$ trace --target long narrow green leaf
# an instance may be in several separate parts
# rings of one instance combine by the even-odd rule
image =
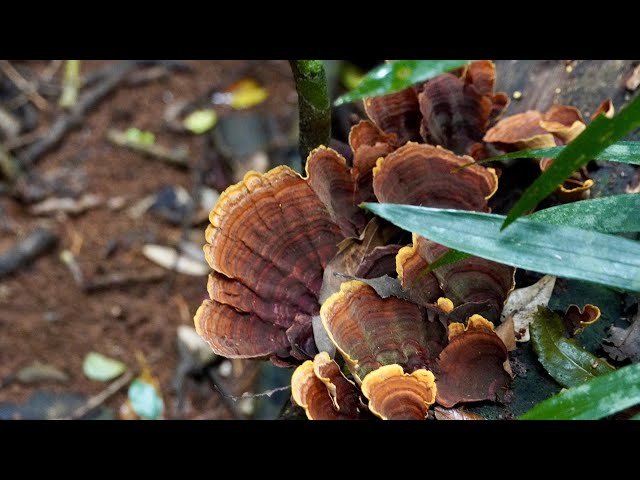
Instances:
[[[501,215],[403,205],[366,203],[362,205],[383,218],[406,230],[416,233],[448,247],[502,263],[542,273],[582,280],[640,293],[640,243],[621,237],[565,226],[548,224],[533,220],[518,219],[509,230],[501,232],[500,227],[505,218]]]
[[[540,307],[534,315],[534,321],[531,325],[530,329],[533,346],[540,362],[551,376],[564,387],[570,387],[580,385],[600,375],[606,374],[616,370],[611,365],[595,356],[578,345],[573,339],[569,339],[564,336],[564,326],[561,318],[548,308]]]
[[[455,69],[467,64],[470,60],[397,60],[378,66],[367,73],[356,88],[341,96],[333,104],[337,106],[366,97],[384,95],[402,90],[418,82],[427,80],[444,72]]]
[[[595,119],[575,140],[565,147],[554,162],[523,194],[509,212],[501,228],[505,228],[518,218],[534,207],[542,200],[554,191],[567,178],[574,172],[594,158],[605,148],[618,140],[631,130],[640,126],[640,96],[637,96],[611,120],[602,115]]]
[[[621,411],[640,403],[640,364],[632,364],[605,375],[600,376],[582,385],[567,390],[542,402],[524,414],[519,418],[526,420],[597,420]]]
[[[629,232],[640,232],[640,194],[623,194],[581,201],[549,208],[537,212],[524,218],[554,224],[567,225],[588,230],[606,233]]]
[[[610,145],[591,159],[596,160],[603,160],[621,163],[640,165],[640,142],[630,141],[622,141]],[[552,147],[519,151],[492,157],[474,163],[482,163],[501,160],[506,160],[524,158],[556,158],[567,148],[563,146]]]

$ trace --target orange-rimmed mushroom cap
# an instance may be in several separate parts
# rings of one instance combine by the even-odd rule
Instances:
[[[354,383],[349,380],[344,376],[337,363],[331,359],[327,352],[320,352],[314,359],[313,363],[315,375],[325,386],[333,402],[334,409],[344,415],[356,418],[360,412],[361,403],[359,397],[357,388]]]
[[[300,359],[316,354],[311,333],[311,318],[319,312],[318,295],[322,284],[323,270],[337,251],[337,245],[344,237],[325,205],[308,182],[288,167],[281,166],[263,174],[248,172],[242,182],[230,187],[223,193],[210,215],[210,224],[205,235],[207,243],[204,247],[206,259],[215,272],[210,278],[209,289],[211,300],[205,301],[196,313],[194,320],[197,331],[208,341],[216,353],[229,357],[256,357],[293,354]],[[320,171],[333,172],[332,168]]]
[[[506,299],[515,286],[514,274],[516,268],[478,257],[471,256],[435,269],[432,273],[444,295],[458,307],[469,304],[477,304],[476,310],[470,307],[466,310],[467,314],[476,313],[481,313],[493,320],[498,320]],[[425,268],[447,253],[451,249],[413,233],[413,255],[404,259],[401,254],[396,261],[405,264],[398,267],[403,271],[403,283],[409,284],[421,275],[421,271],[417,268],[406,270],[413,263],[417,265],[419,261],[415,257],[421,258],[423,262],[419,268]]]
[[[487,400],[495,401],[501,399],[506,392],[511,378],[502,366],[508,357],[506,347],[494,331],[493,324],[479,315],[474,315],[469,318],[467,326],[461,323],[453,323],[449,325],[449,343],[441,353],[437,361],[436,380],[438,388],[436,402],[448,408],[460,403]]]
[[[340,290],[325,301],[320,312],[322,322],[331,340],[335,344],[358,383],[370,372],[384,365],[399,364],[412,370],[428,361],[427,354],[427,333],[420,309],[417,305],[395,297],[381,298],[371,286],[359,281],[350,281],[342,284]]]
[[[572,304],[567,309],[563,317],[564,322],[568,333],[572,336],[578,333],[588,326],[596,322],[601,316],[600,308],[591,304],[587,304],[581,309],[578,305]]]
[[[497,118],[508,104],[508,97],[503,93],[494,94],[495,74],[495,65],[489,60],[473,62],[466,67],[461,78],[449,73],[440,75],[427,82],[419,95],[419,103],[422,116],[421,135],[426,142],[444,147],[460,155],[469,154],[473,146],[481,142],[484,134],[491,122]]]
[[[553,134],[541,127],[542,114],[537,111],[531,110],[507,117],[499,121],[495,126],[488,130],[483,139],[485,142],[495,144],[497,147],[507,151],[554,147],[556,144]]]
[[[393,364],[380,367],[366,375],[362,384],[362,392],[369,401],[369,410],[376,415],[384,420],[425,420],[429,406],[435,402],[437,389],[433,373],[424,369],[416,370],[410,374],[406,374],[400,365]]]
[[[415,234],[413,245],[406,246],[399,250],[396,256],[396,271],[402,287],[408,294],[412,301],[422,306],[432,303],[443,295],[437,278],[432,272],[428,272],[429,263],[425,260],[419,252]]]
[[[386,134],[391,134],[396,136],[396,145],[400,146],[404,144],[408,141],[416,141],[420,139],[420,127],[421,117],[418,102],[418,97],[415,89],[411,87],[404,90],[383,96],[369,97],[364,100],[364,105],[366,113],[373,122],[380,130]]]
[[[498,179],[493,169],[474,164],[455,172],[451,171],[474,160],[470,157],[459,157],[446,149],[410,142],[379,161],[373,172],[374,178],[374,192],[380,202],[406,204],[443,208],[452,208],[476,211],[488,212],[487,200],[497,191]]]

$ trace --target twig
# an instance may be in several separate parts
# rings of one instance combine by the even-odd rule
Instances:
[[[23,168],[29,167],[35,163],[42,155],[58,144],[65,135],[79,124],[85,114],[96,104],[106,96],[117,86],[122,82],[126,75],[136,68],[136,63],[133,61],[125,61],[115,65],[111,72],[111,75],[93,89],[83,95],[75,106],[67,113],[62,114],[53,124],[46,135],[23,151],[19,157],[19,160]]]
[[[132,370],[129,370],[119,378],[113,382],[98,394],[92,397],[83,405],[78,408],[67,417],[60,418],[60,420],[76,420],[83,417],[103,404],[124,387],[133,379],[136,373]]]
[[[302,168],[304,172],[307,157],[309,153],[320,145],[329,146],[331,134],[331,110],[325,74],[321,61],[315,60],[289,60],[294,77],[298,94],[300,134],[300,152],[302,164]]]
[[[153,282],[162,280],[166,275],[166,271],[160,268],[153,267],[142,271],[114,272],[98,276],[91,279],[86,279],[75,257],[71,251],[67,250],[63,250],[60,254],[60,259],[69,269],[75,282],[82,291],[89,293],[108,288],[126,285],[133,283]]]
[[[6,60],[0,60],[0,68],[11,81],[15,84],[17,88],[21,90],[38,109],[45,110],[48,108],[48,102],[38,93],[36,88],[32,83],[28,81]]]
[[[220,395],[222,401],[227,409],[228,409],[235,419],[239,420],[244,418],[244,416],[240,411],[236,404],[231,398],[231,396],[225,386],[223,378],[219,374],[214,368],[208,368],[207,370],[209,378],[213,386]]]
[[[73,107],[77,102],[80,80],[80,60],[66,60],[65,65],[65,69],[63,81],[63,89],[58,103],[62,108],[69,109]]]
[[[43,228],[38,228],[7,251],[0,256],[0,278],[14,272],[22,266],[30,262],[39,256],[45,253],[56,244],[58,237],[52,232]]]
[[[128,138],[124,132],[111,129],[107,133],[107,139],[115,145],[133,150],[156,158],[163,161],[168,164],[184,168],[189,167],[188,158],[188,151],[183,148],[179,148],[171,150],[155,143],[150,145],[134,141]]]

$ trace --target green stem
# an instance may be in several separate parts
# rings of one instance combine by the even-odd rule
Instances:
[[[309,152],[321,145],[328,146],[331,135],[331,111],[327,88],[325,72],[321,60],[289,60],[294,77],[299,100],[300,150],[303,172]]]

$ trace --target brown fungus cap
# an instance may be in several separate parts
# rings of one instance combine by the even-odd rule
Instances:
[[[488,400],[494,401],[501,400],[507,392],[511,376],[504,370],[503,364],[508,358],[506,346],[494,332],[493,324],[479,315],[474,315],[469,318],[467,326],[461,323],[453,323],[449,325],[449,343],[439,356],[436,369],[437,397],[436,401],[441,405],[448,408],[460,403]]]
[[[380,202],[406,204],[443,208],[450,208],[486,212],[490,210],[486,202],[497,190],[498,180],[494,170],[480,165],[473,164],[466,168],[452,172],[456,168],[474,161],[471,157],[460,157],[447,150],[429,145],[410,142],[379,161],[373,172],[374,178],[373,184],[375,194]]]
[[[337,245],[344,237],[339,227],[331,218],[330,211],[306,180],[287,167],[281,166],[263,174],[249,172],[241,182],[228,188],[222,195],[210,214],[211,225],[207,228],[204,250],[208,262],[215,272],[209,279],[210,300],[204,301],[194,318],[196,329],[218,354],[229,357],[260,357],[278,354],[285,357],[292,354],[300,359],[316,354],[311,333],[311,318],[319,312],[318,294],[321,287],[324,268],[337,252]]]
[[[419,95],[419,103],[422,116],[421,129],[422,138],[430,144],[442,146],[460,155],[471,153],[473,146],[481,142],[484,134],[491,122],[498,118],[508,104],[508,97],[503,93],[494,93],[495,75],[495,65],[490,60],[474,61],[462,70],[462,77],[448,73],[440,75],[427,82]]]
[[[437,389],[433,373],[423,369],[416,370],[410,374],[406,374],[400,365],[393,364],[384,366],[369,373],[364,379],[362,385],[362,392],[369,401],[369,410],[376,415],[384,420],[425,420],[429,406],[435,402]]]
[[[421,119],[416,90],[412,87],[401,91],[383,96],[369,97],[364,100],[364,106],[367,114],[378,128],[386,134],[395,135],[396,139],[394,143],[398,146],[403,145],[408,141],[416,141],[420,139],[420,125]]]
[[[325,301],[320,312],[322,322],[331,340],[343,357],[355,379],[359,382],[370,372],[384,365],[397,364],[407,366],[410,370],[427,363],[427,329],[419,307],[412,303],[392,296],[384,299],[378,296],[373,288],[360,281],[350,281],[342,284],[340,290]]]

